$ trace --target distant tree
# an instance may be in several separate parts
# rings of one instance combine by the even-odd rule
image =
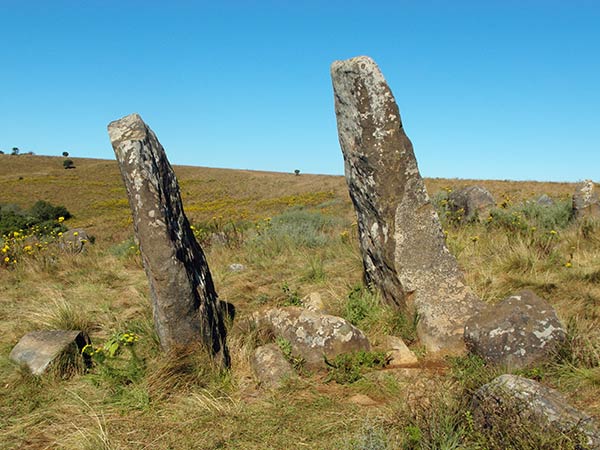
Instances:
[[[299,176],[300,175],[300,171],[299,169],[295,169],[294,172],[296,176]]]
[[[20,151],[18,147],[14,147],[13,146],[11,155],[18,155]]]
[[[0,154],[4,154],[4,151],[0,150]]]
[[[63,165],[64,169],[74,169],[76,168],[73,161],[70,159],[66,159],[63,161]]]
[[[62,154],[63,157],[68,157],[69,155],[70,154],[66,151],[63,151]]]

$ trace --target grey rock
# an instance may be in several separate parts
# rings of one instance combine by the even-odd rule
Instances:
[[[251,367],[261,386],[268,388],[280,388],[284,381],[295,376],[295,371],[291,365],[284,356],[279,348],[276,344],[267,344],[256,348],[250,360]]]
[[[297,307],[285,307],[277,308],[255,313],[253,319],[259,328],[268,330],[276,337],[282,338],[290,342],[293,355],[303,357],[307,367],[316,368],[325,367],[324,357],[331,359],[343,353],[350,353],[361,350],[370,351],[370,344],[363,332],[342,318],[325,314],[321,314]]]
[[[223,312],[215,290],[211,274],[204,254],[194,235],[183,209],[178,183],[164,151],[156,136],[136,113],[108,124],[108,130],[126,188],[132,213],[135,233],[139,244],[143,263],[149,283],[155,324],[162,348],[168,350],[177,347],[190,347],[200,343],[207,347],[221,364],[228,367],[230,361],[226,341],[226,331]]]
[[[469,350],[491,363],[516,368],[523,368],[547,360],[565,340],[566,333],[555,312],[551,305],[531,291],[525,290],[502,301],[470,319],[465,326],[465,341]]]
[[[34,375],[41,375],[49,368],[54,360],[65,351],[72,351],[78,354],[84,346],[90,343],[90,339],[85,332],[73,330],[45,330],[43,331],[34,331],[24,335],[10,353],[10,359],[20,364],[25,364]]]
[[[592,180],[585,180],[577,185],[573,198],[573,213],[576,218],[580,219],[585,217],[594,218],[600,217],[600,201],[598,193]]]
[[[546,207],[554,206],[555,203],[553,199],[547,195],[546,194],[542,194],[541,196],[537,198],[536,203],[537,204],[541,206],[548,206]]]
[[[239,272],[244,271],[246,267],[242,264],[238,263],[234,263],[229,266],[229,270],[232,272]]]
[[[495,200],[491,193],[486,189],[480,186],[469,186],[450,192],[448,199],[449,209],[453,212],[456,217],[460,216],[463,221],[469,222],[486,218],[489,214],[489,212],[495,205]]]
[[[453,255],[447,249],[439,219],[431,203],[418,169],[412,145],[404,131],[396,102],[382,74],[374,61],[362,55],[345,61],[335,61],[331,67],[339,139],[345,162],[345,173],[352,201],[356,210],[360,244],[366,281],[377,287],[387,303],[411,312],[416,310],[420,317],[418,332],[421,341],[430,352],[464,353],[463,330],[466,320],[484,306],[465,284],[464,278]]]
[[[76,228],[67,231],[63,233],[59,241],[59,248],[66,252],[75,254],[80,253],[84,250],[86,245],[90,242],[90,238],[85,230],[80,228]]]
[[[600,449],[600,434],[597,423],[588,415],[570,406],[566,400],[558,391],[546,387],[533,380],[514,375],[506,374],[498,377],[491,382],[481,387],[474,395],[472,402],[473,415],[475,422],[489,433],[501,424],[506,425],[507,421],[514,422],[518,420],[523,425],[531,424],[553,429],[561,433],[576,433],[584,436],[585,443],[592,449]]]

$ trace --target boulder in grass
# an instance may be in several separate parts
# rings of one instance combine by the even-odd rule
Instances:
[[[538,197],[535,203],[540,206],[549,207],[554,206],[555,204],[554,200],[546,194],[543,194],[539,197]]]
[[[282,338],[290,342],[293,356],[302,357],[307,367],[312,368],[325,368],[324,357],[330,360],[341,354],[359,351],[370,351],[370,344],[364,333],[343,318],[311,311],[297,307],[283,307],[255,313],[253,319],[258,327],[267,330],[276,337]]]
[[[449,207],[456,217],[461,217],[461,221],[472,222],[488,216],[490,211],[495,205],[495,200],[491,193],[483,187],[479,186],[469,186],[451,192],[448,198]]]
[[[507,427],[520,427],[526,434],[532,429],[538,428],[572,436],[579,442],[572,448],[581,448],[600,449],[600,433],[597,423],[588,415],[572,407],[558,391],[548,388],[533,380],[510,374],[500,376],[477,390],[473,397],[471,406],[475,423],[488,435],[500,435],[505,441],[504,433]]]
[[[22,337],[9,355],[10,359],[20,364],[26,365],[34,375],[41,375],[49,368],[56,359],[66,352],[73,352],[78,358],[84,346],[90,343],[90,339],[85,332],[74,330],[46,330],[31,332]]]
[[[509,297],[479,314],[474,316],[466,323],[464,336],[467,347],[471,352],[481,357],[489,363],[506,366],[513,368],[523,368],[549,359],[566,338],[566,333],[555,312],[551,305],[531,291],[525,290],[517,294]]]
[[[267,388],[276,388],[281,387],[284,381],[295,376],[295,371],[276,344],[268,344],[256,348],[250,360],[251,367],[261,386]]]
[[[84,229],[79,228],[75,228],[67,231],[63,233],[60,239],[59,243],[59,247],[65,252],[77,254],[82,252],[90,241],[90,239],[87,233]]]
[[[391,366],[406,365],[410,365],[418,363],[418,359],[414,353],[410,350],[401,338],[394,336],[384,336],[382,349],[387,352],[390,358],[389,365]]]

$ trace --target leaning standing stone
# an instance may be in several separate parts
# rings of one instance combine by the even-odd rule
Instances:
[[[205,256],[194,236],[183,210],[177,179],[156,136],[137,114],[132,114],[109,124],[108,130],[126,187],[133,215],[134,227],[147,277],[149,281],[155,325],[163,349],[168,350],[178,347],[189,347],[201,341],[225,366],[229,366],[229,356],[225,341],[226,333],[224,318]]]
[[[385,301],[390,304],[416,311],[420,318],[418,326],[419,337],[429,351],[458,353],[464,351],[463,330],[465,321],[481,307],[481,302],[465,284],[464,278],[455,260],[446,247],[439,219],[431,203],[418,169],[412,145],[404,131],[396,102],[381,72],[373,60],[363,56],[333,63],[331,68],[339,139],[344,157],[346,178],[357,215],[359,235],[366,281],[378,287]]]
[[[586,180],[578,184],[573,197],[573,213],[576,218],[592,217],[600,217],[600,199],[598,193],[592,180]]]

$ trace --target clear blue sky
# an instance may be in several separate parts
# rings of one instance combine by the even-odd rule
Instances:
[[[329,64],[334,60],[367,54],[379,64],[394,93],[424,176],[444,177],[573,181],[600,176],[600,1],[507,0],[491,1],[228,1],[0,0],[0,150],[9,151],[13,146],[40,154],[114,158],[106,130],[107,123],[131,112],[138,112],[158,135],[172,163],[203,166],[335,174],[343,174],[343,162],[337,138]]]

